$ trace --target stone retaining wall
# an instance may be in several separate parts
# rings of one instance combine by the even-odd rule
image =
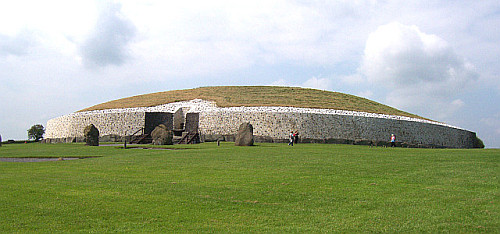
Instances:
[[[396,116],[359,112],[338,110],[282,107],[241,107],[219,108],[212,102],[197,99],[191,101],[174,103],[151,107],[119,109],[95,111],[75,113],[48,120],[45,137],[49,139],[75,137],[82,137],[85,126],[93,123],[99,130],[101,136],[112,135],[129,135],[144,127],[146,113],[155,112],[167,112],[172,116],[179,108],[183,109],[184,119],[200,119],[198,128],[201,136],[208,141],[221,137],[226,140],[233,140],[231,136],[236,133],[239,125],[244,122],[249,122],[253,125],[256,141],[281,142],[286,142],[290,130],[298,130],[300,138],[308,142],[323,142],[327,143],[348,142],[387,142],[391,134],[395,134],[398,141],[413,145],[423,145],[437,147],[466,148],[472,148],[476,133],[445,124],[431,121],[400,116]],[[185,118],[190,113],[200,113],[196,118]],[[168,121],[173,125],[176,119]],[[185,123],[187,127],[195,123]]]
[[[116,113],[108,112],[85,112],[81,113],[76,113],[52,119],[47,122],[45,137],[49,139],[54,138],[83,137],[83,129],[90,124],[94,124],[99,131],[101,136],[110,135],[130,135],[134,133],[145,126],[145,112],[114,112]]]
[[[226,139],[228,135],[234,134],[237,130],[239,125],[244,122],[250,122],[254,128],[254,135],[260,137],[258,141],[286,142],[290,131],[298,130],[300,139],[305,139],[309,142],[333,142],[337,140],[346,140],[353,142],[360,140],[367,140],[375,142],[388,142],[391,134],[396,134],[398,142],[405,142],[412,145],[423,145],[431,147],[472,148],[475,133],[465,130],[441,125],[403,120],[344,115],[309,113],[271,112],[231,112],[220,110],[222,111],[200,112],[200,133],[210,139],[221,135]]]

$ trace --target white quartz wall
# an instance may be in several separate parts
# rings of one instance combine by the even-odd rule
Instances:
[[[99,130],[100,136],[111,135],[130,135],[134,133],[138,130],[144,127],[145,121],[145,112],[117,112],[113,113],[99,112],[85,112],[81,113],[78,113],[62,116],[48,121],[46,129],[45,138],[55,138],[78,137],[83,136],[83,131],[86,126],[93,124]]]
[[[374,141],[388,141],[391,134],[397,135],[397,141],[415,144],[421,144],[442,146],[458,148],[467,148],[472,147],[472,139],[476,135],[469,131],[439,124],[396,119],[334,114],[280,112],[242,112],[221,110],[200,113],[200,125],[199,130],[202,135],[226,135],[235,134],[240,124],[244,122],[250,122],[253,126],[255,136],[268,136],[277,139],[287,139],[288,135],[291,130],[298,130],[300,138],[317,139],[347,139],[351,140],[362,139],[366,139]]]
[[[408,117],[339,110],[284,107],[241,107],[219,108],[212,102],[197,99],[190,101],[173,103],[152,107],[116,109],[74,113],[49,120],[47,124],[45,138],[52,138],[78,137],[83,136],[83,129],[90,124],[94,124],[99,130],[101,136],[114,134],[119,135],[129,135],[145,126],[145,112],[167,112],[174,113],[181,107],[185,113],[194,112],[199,114],[199,130],[202,135],[226,135],[235,134],[240,124],[244,122],[250,122],[254,128],[254,135],[270,137],[277,139],[286,139],[290,130],[298,130],[301,138],[318,139],[365,139],[377,141],[383,141],[388,140],[390,134],[396,134],[398,141],[416,144],[425,144],[459,148],[466,148],[471,147],[475,133],[456,127],[436,122]]]

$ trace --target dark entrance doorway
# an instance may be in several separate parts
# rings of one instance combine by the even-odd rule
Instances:
[[[161,124],[163,124],[168,127],[167,128],[168,130],[172,130],[173,128],[173,115],[172,113],[160,112],[146,112],[145,115],[145,125],[144,134],[149,134],[153,131],[155,127]]]
[[[196,133],[198,132],[199,124],[199,113],[187,113],[186,116],[185,131],[191,133]]]

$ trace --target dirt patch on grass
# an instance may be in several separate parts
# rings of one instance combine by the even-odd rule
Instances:
[[[157,150],[184,150],[187,148],[175,148],[159,147],[153,147],[133,146],[131,147],[127,146],[126,149],[140,149]],[[123,148],[122,146],[121,148]]]
[[[5,157],[1,158],[0,156],[0,162],[37,162],[56,161],[62,161],[73,160],[89,158],[96,158],[94,157]]]
[[[82,159],[84,158],[73,157],[69,157],[51,158],[35,158],[31,157],[19,158],[11,157],[13,158],[0,158],[0,161],[5,162],[36,162],[55,161],[60,161],[71,160]]]

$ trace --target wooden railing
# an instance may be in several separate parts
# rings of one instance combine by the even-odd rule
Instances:
[[[197,133],[189,133],[184,136],[184,137],[179,140],[178,144],[194,144],[199,143],[199,133],[195,132]]]
[[[132,134],[128,136],[129,142],[130,143],[136,142],[137,143],[136,141],[140,138],[144,136],[144,134],[145,128],[142,128],[138,130]],[[142,134],[138,135],[139,131]]]

